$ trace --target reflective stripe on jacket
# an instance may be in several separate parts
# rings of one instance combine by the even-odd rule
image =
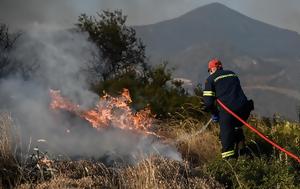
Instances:
[[[205,82],[205,87],[203,92],[204,102],[207,110],[211,111],[212,113],[216,113],[217,110],[215,104],[215,99],[217,98],[219,99],[231,109],[234,110],[232,111],[238,110],[242,107],[247,103],[247,98],[242,90],[238,76],[233,72],[228,70],[223,70],[221,69],[216,71],[216,72],[209,76]]]

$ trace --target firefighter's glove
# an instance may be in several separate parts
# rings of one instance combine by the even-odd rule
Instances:
[[[214,123],[220,122],[219,121],[219,115],[217,114],[212,114],[211,118]]]

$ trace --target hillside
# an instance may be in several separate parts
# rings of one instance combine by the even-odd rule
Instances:
[[[176,69],[175,73],[176,77],[181,77],[191,79],[195,86],[199,81],[201,84],[207,75],[206,68],[207,61],[212,57],[219,57],[223,62],[226,68],[231,69],[239,74],[243,85],[255,91],[249,92],[250,97],[256,99],[264,99],[257,102],[265,104],[258,106],[257,112],[270,116],[269,112],[279,112],[290,118],[297,119],[296,110],[296,104],[292,108],[288,105],[290,97],[282,98],[283,102],[286,106],[277,107],[272,110],[266,109],[275,102],[269,100],[274,98],[273,94],[277,97],[279,93],[275,90],[271,93],[261,88],[258,90],[253,87],[259,85],[264,85],[277,88],[287,88],[299,94],[300,86],[296,83],[299,79],[300,57],[300,35],[296,32],[276,27],[250,18],[219,3],[213,3],[208,5],[198,8],[177,18],[150,25],[142,26],[136,26],[137,33],[145,43],[148,56],[153,64],[161,63],[164,59],[169,61],[169,66]],[[291,98],[300,104],[299,99]],[[281,92],[280,95],[285,96]]]

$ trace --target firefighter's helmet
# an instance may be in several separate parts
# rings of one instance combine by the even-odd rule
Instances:
[[[221,61],[215,58],[213,59],[211,59],[208,63],[208,72],[213,68],[219,68],[217,69],[222,68],[222,64]]]

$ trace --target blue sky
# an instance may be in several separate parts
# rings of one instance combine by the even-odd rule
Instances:
[[[128,15],[128,24],[133,25],[142,25],[149,24],[176,17],[181,15],[191,10],[203,5],[214,2],[219,2],[246,15],[259,20],[281,27],[297,31],[300,33],[300,0],[0,0],[0,22],[4,22],[7,23],[13,27],[25,27],[33,23],[37,23],[51,25],[55,25],[58,27],[71,27],[76,21],[78,16],[82,13],[86,13],[90,15],[94,15],[98,11],[105,9],[122,9],[125,14]]]

